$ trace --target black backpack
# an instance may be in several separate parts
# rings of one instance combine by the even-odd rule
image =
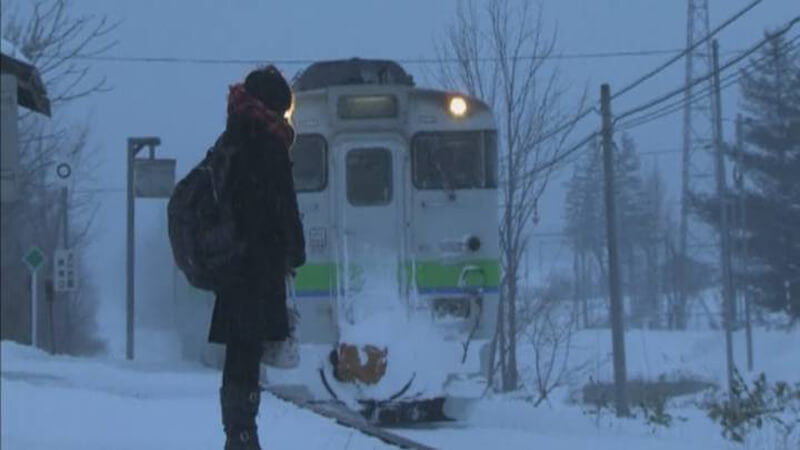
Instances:
[[[197,288],[212,291],[218,291],[237,282],[237,275],[240,271],[240,263],[244,249],[242,244],[235,239],[233,218],[228,207],[220,201],[221,193],[219,188],[222,180],[218,172],[225,168],[215,168],[215,156],[212,148],[208,153],[205,159],[194,168],[176,185],[167,206],[169,236],[174,258],[178,267],[185,275],[190,284]]]

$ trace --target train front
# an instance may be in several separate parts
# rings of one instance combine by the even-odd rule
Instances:
[[[497,194],[497,144],[493,116],[485,104],[464,95],[416,88],[401,67],[391,61],[355,60],[314,63],[295,82],[296,102],[291,119],[299,134],[292,152],[295,183],[306,236],[308,261],[295,278],[295,303],[300,315],[297,336],[302,345],[301,367],[290,371],[268,370],[268,378],[273,384],[302,383],[315,399],[336,399],[382,424],[441,420],[457,415],[461,399],[479,396],[485,379],[487,345],[495,326],[499,284]]]

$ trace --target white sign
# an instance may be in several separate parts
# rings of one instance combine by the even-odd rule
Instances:
[[[77,260],[73,250],[65,249],[56,249],[54,256],[54,290],[57,292],[69,292],[74,291],[77,287]]]
[[[175,174],[176,160],[172,159],[135,159],[134,186],[135,196],[146,198],[169,198],[175,185]]]

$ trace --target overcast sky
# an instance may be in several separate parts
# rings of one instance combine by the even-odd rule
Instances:
[[[220,59],[309,60],[360,57],[403,59],[435,56],[432,45],[454,16],[455,0],[341,0],[337,1],[199,0],[75,0],[76,8],[122,20],[116,35],[120,43],[109,56],[204,58]],[[178,176],[194,165],[222,129],[227,85],[239,81],[253,66],[246,64],[221,64],[96,62],[93,73],[106,76],[114,89],[74,105],[69,112],[71,118],[91,120],[91,143],[99,148],[102,159],[97,187],[110,189],[101,195],[102,206],[91,254],[104,303],[103,327],[115,348],[120,348],[124,307],[125,145],[127,136],[154,135],[162,137],[161,155],[178,158]],[[686,0],[543,0],[545,25],[558,28],[558,50],[565,54],[681,48],[685,45]],[[613,91],[666,59],[666,55],[559,61],[566,85],[573,86],[573,103],[584,86],[596,100],[601,82],[609,82]],[[800,12],[798,0],[766,0],[719,36],[722,52],[746,48],[762,37],[765,30],[779,26]],[[154,261],[170,257],[163,229],[165,201],[137,201],[137,232],[140,274],[157,277]],[[633,131],[641,151],[680,148],[680,113]],[[683,63],[678,64],[613,104],[613,110],[620,111],[680,85],[683,81]],[[540,209],[541,222],[536,232],[560,231],[563,214],[563,176],[554,180]],[[642,158],[650,166],[657,161],[676,201],[680,177],[678,152]],[[568,255],[555,238],[535,240],[530,271],[553,269],[538,259],[540,250],[547,260]],[[710,0],[712,27],[748,4],[750,0]],[[724,117],[736,116],[736,89],[729,89],[723,99]],[[421,84],[426,84],[426,67],[418,64],[405,66]],[[279,64],[288,76],[294,75],[303,65]],[[585,127],[599,124],[599,117],[588,119]]]

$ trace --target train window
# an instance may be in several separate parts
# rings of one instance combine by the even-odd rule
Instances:
[[[414,137],[412,159],[414,185],[420,189],[443,189],[447,190],[466,189],[495,188],[497,184],[496,167],[497,168],[495,139],[491,137],[494,133],[475,131],[470,132],[444,132],[422,133]]]
[[[348,201],[354,206],[377,206],[389,204],[392,200],[393,193],[392,188],[393,183],[392,176],[392,156],[390,150],[383,148],[357,148],[349,151],[346,156],[346,180]]]
[[[495,131],[488,131],[484,133],[484,150],[486,174],[486,188],[497,188],[498,184],[498,161],[497,136]]]
[[[293,165],[293,175],[296,192],[313,192],[325,190],[327,182],[327,145],[325,139],[319,135],[298,135],[297,139],[292,149],[291,154]]]

